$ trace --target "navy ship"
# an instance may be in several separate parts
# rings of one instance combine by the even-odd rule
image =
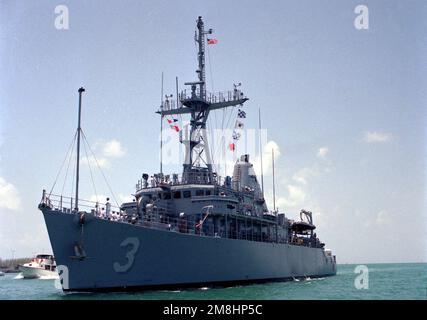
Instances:
[[[188,115],[190,120],[187,134],[180,136],[180,141],[186,148],[182,174],[166,174],[162,172],[151,175],[144,173],[137,183],[133,201],[124,203],[115,209],[109,202],[104,205],[79,199],[79,181],[80,143],[84,136],[81,126],[81,109],[83,88],[79,89],[78,125],[76,134],[77,146],[75,198],[44,192],[39,207],[43,214],[64,291],[123,291],[165,288],[208,286],[287,280],[304,277],[320,277],[336,275],[336,259],[316,235],[311,211],[301,210],[299,220],[291,220],[281,211],[268,209],[263,192],[248,154],[244,154],[236,161],[232,176],[220,177],[213,169],[206,130],[206,125],[210,112],[230,107],[242,106],[248,99],[236,85],[230,92],[215,94],[206,92],[205,51],[212,29],[205,30],[203,19],[198,17],[195,38],[198,48],[198,81],[184,83],[190,88],[179,93],[176,100],[165,99],[157,112],[162,118],[174,115]]]

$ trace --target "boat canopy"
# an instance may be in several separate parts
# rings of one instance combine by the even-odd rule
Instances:
[[[38,259],[53,259],[53,255],[44,254],[40,254],[35,257]]]
[[[308,230],[313,230],[317,227],[312,224],[308,223],[304,221],[296,221],[298,222],[294,222],[291,226],[291,228],[293,231],[300,232]]]

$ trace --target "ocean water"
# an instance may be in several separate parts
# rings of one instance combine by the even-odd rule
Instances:
[[[63,299],[124,299],[133,300],[156,299],[164,300],[171,299],[277,299],[285,300],[302,299],[408,299],[427,300],[427,263],[407,263],[405,264],[368,264],[369,276],[368,281],[364,283],[369,285],[369,289],[356,289],[355,280],[360,273],[355,273],[356,265],[338,265],[338,271],[337,276],[313,279],[308,278],[294,281],[269,283],[220,288],[214,288],[204,287],[200,288],[170,291],[150,291],[134,293],[64,293],[55,287],[55,279],[22,279],[18,274],[8,274],[0,278],[0,300],[19,299],[46,299],[50,300]]]

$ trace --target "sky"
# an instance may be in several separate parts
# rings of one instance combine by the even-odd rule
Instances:
[[[301,208],[313,211],[318,236],[336,253],[338,263],[427,262],[426,175],[426,109],[427,3],[423,1],[270,1],[57,1],[1,0],[0,5],[0,258],[23,257],[51,250],[42,215],[37,208],[43,189],[51,189],[76,130],[78,98],[77,89],[84,85],[82,125],[86,136],[118,201],[128,200],[143,172],[159,172],[159,116],[155,113],[161,101],[161,75],[164,71],[164,94],[175,94],[175,76],[179,77],[180,89],[184,89],[183,82],[195,80],[196,50],[193,38],[197,16],[203,16],[207,28],[213,28],[217,44],[208,47],[207,66],[207,87],[209,91],[229,91],[236,82],[250,99],[244,106],[247,116],[244,120],[247,131],[258,127],[258,109],[261,108],[263,129],[266,133],[263,150],[265,192],[268,204],[272,208],[271,148],[275,150],[276,206],[289,217],[296,219]],[[95,194],[89,178],[88,163],[95,167],[94,158],[82,159],[81,198],[93,198]],[[363,4],[369,11],[368,29],[356,29],[355,21],[360,13],[354,9]],[[59,179],[54,190],[65,195],[72,194],[72,165],[66,183]],[[68,7],[68,29],[57,28],[58,4]],[[110,192],[101,175],[95,174],[97,194],[108,196]],[[221,117],[234,115],[220,112],[211,115],[210,129],[222,127]],[[167,146],[179,147],[178,135],[169,129],[165,142]],[[181,166],[175,162],[164,165],[164,171],[181,172]],[[252,155],[255,166],[259,174],[259,155]],[[236,152],[245,151],[239,140]],[[180,159],[175,153],[164,158]]]

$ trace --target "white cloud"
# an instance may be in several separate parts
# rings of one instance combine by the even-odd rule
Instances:
[[[14,185],[6,181],[4,178],[0,177],[0,208],[3,208],[11,210],[19,210],[20,206],[21,206],[21,202],[18,191]]]
[[[126,195],[120,194],[118,195],[119,199],[117,199],[123,203],[126,202],[132,202],[135,198],[131,195]]]
[[[303,207],[312,208],[314,205],[310,199],[307,190],[307,185],[311,178],[330,172],[329,164],[325,164],[322,160],[322,164],[305,167],[298,170],[291,176],[290,176],[295,183],[290,183],[287,174],[283,175],[283,171],[277,170],[278,176],[276,176],[276,208],[278,208],[282,211],[298,212]],[[276,167],[278,164],[277,159],[281,156],[281,152],[277,143],[273,141],[269,141],[263,148],[263,154],[264,176],[271,176],[272,170],[272,148],[274,151],[274,156],[276,163]],[[265,197],[269,208],[273,209],[273,196],[271,187],[267,182],[265,190]],[[253,162],[255,172],[259,178],[260,173],[260,158],[258,155]],[[318,149],[318,157],[325,158],[329,151],[328,147],[325,146]]]
[[[364,142],[369,143],[385,143],[391,141],[391,140],[393,137],[394,136],[390,133],[380,132],[372,131],[374,132],[365,132],[363,139]]]
[[[95,157],[91,156],[89,157],[85,157],[81,159],[81,163],[84,165],[89,165],[92,169],[94,168],[98,168],[98,166],[101,168],[105,168],[109,166],[109,162],[106,158],[102,157]]]
[[[322,159],[326,157],[326,156],[329,152],[329,148],[325,146],[326,147],[322,147],[318,149],[317,156],[318,158],[322,158]]]
[[[109,198],[110,204],[111,202],[114,207],[116,204],[114,198],[112,195],[108,196],[103,194],[100,194],[96,195],[91,195],[88,201],[90,201],[94,203],[99,202],[100,205],[104,205],[106,203],[106,199]],[[119,205],[126,202],[132,202],[134,198],[132,195],[126,195],[119,193],[118,196],[117,200]]]
[[[114,158],[118,158],[123,157],[126,153],[122,146],[120,142],[114,139],[113,140],[106,142],[103,148],[103,153],[105,157]]]
[[[391,216],[390,212],[389,212],[385,210],[381,210],[372,218],[366,220],[364,224],[365,226],[369,228],[374,227],[384,227],[390,224],[392,220],[392,216]]]
[[[109,159],[114,158],[119,158],[125,156],[126,152],[121,145],[122,144],[118,141],[114,139],[105,143],[101,142],[95,143],[94,148],[94,152],[96,156],[91,155],[87,157],[83,157],[81,161],[83,165],[90,165],[90,167],[95,168],[99,167],[102,168],[106,168],[110,166],[110,162]]]
[[[277,198],[276,204],[276,208],[277,207],[284,209],[294,208],[299,206],[302,205],[306,198],[306,194],[305,192],[301,187],[292,185],[287,185],[286,189],[288,193],[287,197],[281,197]]]
[[[275,166],[277,166],[277,159],[281,156],[281,152],[279,147],[277,143],[276,142],[271,140],[267,142],[263,148],[262,160],[263,162],[263,170],[264,176],[267,175],[272,174],[272,152],[274,149],[274,154]],[[253,162],[254,170],[257,176],[260,177],[261,173],[261,160],[260,155],[256,156]]]
[[[376,217],[375,222],[376,224],[382,226],[380,225],[385,225],[390,223],[391,218],[389,214],[385,211],[383,210],[379,212],[378,213]]]
[[[94,203],[99,202],[100,204],[104,204],[106,202],[107,196],[102,194],[97,194],[99,195],[91,195],[88,200],[89,201]]]
[[[305,167],[296,172],[292,177],[293,180],[302,184],[307,184],[307,179],[318,174],[317,170],[315,168]]]

